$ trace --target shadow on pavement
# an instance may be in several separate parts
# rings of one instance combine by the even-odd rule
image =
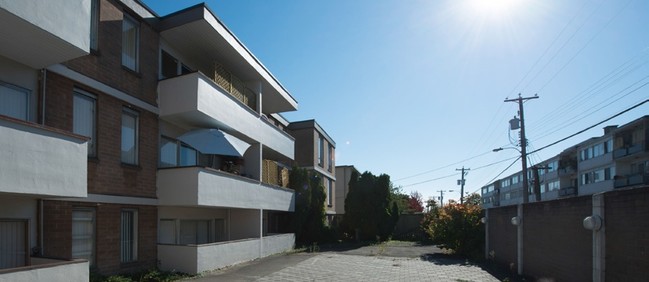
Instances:
[[[487,272],[499,280],[516,281],[534,281],[532,280],[528,280],[523,277],[519,277],[514,273],[513,273],[507,268],[499,265],[493,262],[478,262],[480,263],[473,262],[463,257],[451,254],[445,253],[428,253],[423,255],[419,258],[423,261],[427,261],[433,263],[437,265],[455,265],[478,266],[483,270]]]

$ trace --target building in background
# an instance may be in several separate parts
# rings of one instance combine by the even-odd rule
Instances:
[[[315,120],[307,120],[301,121],[291,122],[288,126],[289,131],[295,139],[295,161],[298,166],[309,170],[321,176],[326,195],[325,206],[326,220],[330,224],[336,213],[336,205],[335,186],[336,180],[335,157],[335,142]]]
[[[347,195],[349,191],[349,181],[350,183],[352,173],[355,172],[360,175],[360,172],[352,165],[347,165],[343,166],[335,166],[336,175],[338,180],[335,185],[335,211],[336,215],[345,215],[345,200]]]
[[[550,200],[567,197],[589,195],[613,190],[619,188],[631,188],[649,184],[649,116],[644,116],[622,126],[606,126],[602,136],[591,138],[565,150],[558,155],[533,166],[528,169],[529,176],[530,202]],[[522,203],[522,173],[518,172],[512,175],[495,181],[482,188],[482,199],[484,208],[513,205]]]

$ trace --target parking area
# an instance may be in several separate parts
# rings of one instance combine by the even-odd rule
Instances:
[[[429,245],[420,245],[409,242],[388,242],[382,244],[366,246],[341,245],[321,247],[317,252],[306,252],[278,255],[235,266],[222,270],[206,274],[201,277],[195,278],[191,281],[501,281],[479,265],[472,264],[465,260],[454,258],[445,254],[435,246]]]

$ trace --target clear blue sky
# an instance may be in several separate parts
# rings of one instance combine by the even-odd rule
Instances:
[[[459,199],[459,187],[456,182],[460,175],[455,169],[463,166],[472,169],[467,176],[466,191],[474,192],[494,178],[511,163],[518,152],[509,149],[493,154],[492,148],[510,145],[508,122],[518,111],[516,103],[505,103],[503,99],[538,94],[539,98],[525,103],[525,116],[530,149],[540,148],[649,98],[649,43],[649,1],[637,0],[606,1],[602,0],[343,0],[309,1],[222,0],[206,2],[209,7],[282,83],[299,102],[299,111],[283,114],[291,121],[315,118],[337,142],[337,165],[355,165],[358,170],[389,174],[395,185],[403,187],[404,192],[419,191],[426,198],[439,195],[438,190],[456,190],[444,198]],[[530,156],[531,163],[540,162],[581,141],[602,134],[604,125],[623,124],[649,113],[648,103],[589,131]],[[194,5],[202,1],[144,0],[160,16]],[[521,170],[519,161],[501,177]],[[512,131],[511,138],[517,138],[518,131]]]

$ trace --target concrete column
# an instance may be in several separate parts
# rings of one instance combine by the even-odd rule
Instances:
[[[593,248],[592,246],[593,268],[592,278],[594,282],[605,281],[605,209],[604,193],[592,195],[592,216],[595,220],[599,220],[600,224],[592,229],[592,238]]]
[[[263,209],[260,209],[259,218],[259,245],[259,256],[260,258],[263,257]]]
[[[523,275],[523,226],[524,222],[523,215],[523,204],[518,204],[517,207],[517,265],[517,271],[519,275]]]

